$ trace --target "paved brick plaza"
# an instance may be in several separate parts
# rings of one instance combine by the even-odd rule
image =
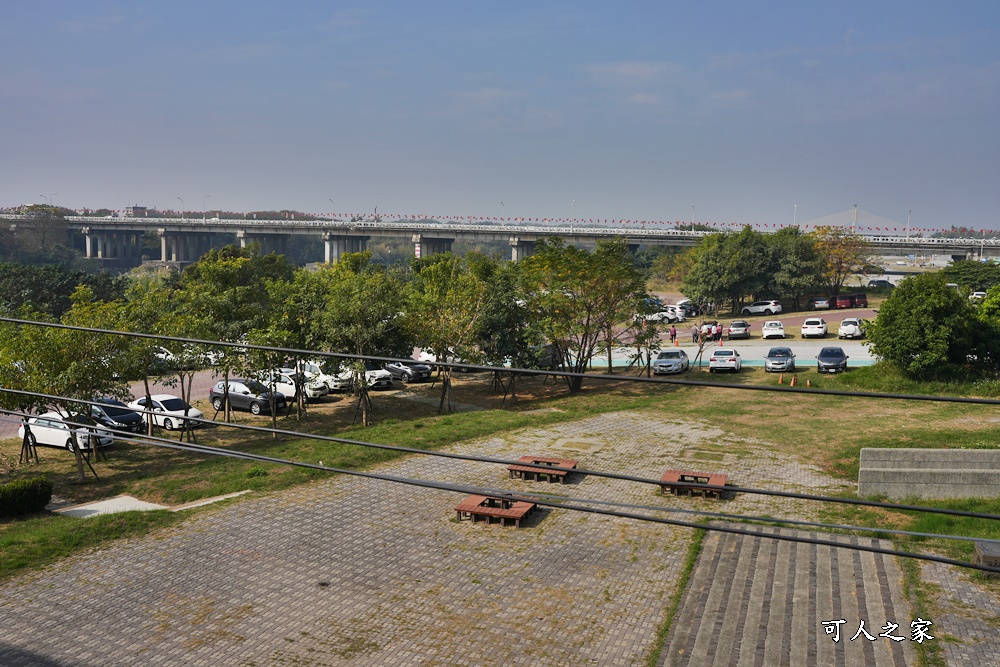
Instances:
[[[342,477],[265,497],[248,497],[227,507],[210,510],[158,536],[116,544],[0,586],[0,664],[5,665],[451,665],[638,665],[648,658],[687,551],[691,530],[554,509],[542,511],[521,530],[455,521],[452,509],[463,496],[384,482]],[[577,458],[583,467],[657,477],[667,468],[682,467],[722,472],[743,485],[831,492],[846,486],[810,467],[780,459],[760,444],[723,442],[721,431],[704,424],[672,423],[648,413],[618,413],[540,429],[526,429],[453,449],[512,458],[527,454]],[[804,503],[745,495],[729,503],[658,496],[653,487],[591,477],[567,485],[510,481],[504,467],[415,456],[380,467],[380,473],[674,507],[811,516],[816,509]]]

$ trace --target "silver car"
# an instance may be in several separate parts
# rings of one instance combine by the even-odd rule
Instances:
[[[684,350],[674,349],[660,352],[658,356],[652,363],[652,370],[655,375],[681,373],[688,370],[690,366],[689,358]]]
[[[770,349],[765,359],[765,372],[793,372],[795,369],[795,356],[789,347],[775,347]]]

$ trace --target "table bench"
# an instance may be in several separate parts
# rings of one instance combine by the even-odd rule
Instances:
[[[533,481],[541,481],[543,475],[549,483],[557,480],[561,483],[565,483],[566,478],[570,471],[566,470],[547,469],[539,466],[556,466],[562,468],[576,468],[579,461],[575,460],[530,456],[522,456],[517,460],[526,465],[509,465],[508,469],[510,477]]]
[[[456,506],[455,510],[459,521],[470,519],[474,523],[480,518],[484,518],[489,525],[496,518],[501,525],[509,525],[509,521],[516,527],[520,527],[520,522],[536,507],[535,503],[504,498],[478,495],[471,495]]]
[[[722,489],[704,489],[677,485],[677,483],[701,484],[724,487],[728,478],[723,474],[678,470],[667,470],[661,478],[661,492],[665,494],[669,492],[674,495],[699,495],[703,497],[721,499]]]

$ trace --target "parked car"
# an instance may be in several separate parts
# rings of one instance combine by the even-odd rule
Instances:
[[[365,362],[366,369],[365,374],[366,381],[369,388],[390,388],[393,386],[392,381],[392,375],[386,370],[378,366],[373,362]]]
[[[399,361],[397,362],[388,362],[383,365],[384,369],[389,372],[393,379],[397,379],[404,383],[430,380],[433,371],[429,365],[413,361]]]
[[[807,304],[807,309],[813,310],[828,309],[830,308],[830,300],[826,297],[815,296],[811,298]]]
[[[762,327],[762,339],[777,338],[784,339],[785,335],[783,324],[779,321],[765,321]]]
[[[668,374],[681,373],[688,370],[690,366],[689,358],[685,351],[680,349],[671,349],[659,353],[657,357],[652,363],[652,372],[657,375],[662,374]]]
[[[125,403],[114,399],[106,398],[99,398],[94,400],[102,405],[90,405],[91,416],[96,423],[113,430],[135,433],[141,433],[144,429],[144,421],[141,415],[128,407]]]
[[[315,400],[329,393],[329,388],[326,383],[307,376],[303,373],[301,378],[296,378],[296,371],[291,368],[281,368],[276,370],[271,374],[266,374],[261,377],[261,382],[267,386],[272,386],[272,380],[276,390],[280,392],[288,399],[296,400],[299,384],[304,389],[307,400]]]
[[[650,322],[662,322],[673,323],[677,321],[677,317],[675,313],[668,310],[662,310],[652,313],[646,314],[644,317],[645,321]]]
[[[714,321],[706,321],[701,323],[699,331],[700,331],[700,334],[703,338],[711,335],[711,331],[713,326],[720,326],[718,322]]]
[[[729,339],[741,338],[750,339],[750,334],[751,326],[746,320],[738,320],[731,323],[728,328],[727,334]]]
[[[730,370],[737,373],[741,368],[742,364],[740,355],[736,349],[718,349],[713,352],[709,360],[709,372],[712,373],[722,370]]]
[[[868,304],[867,295],[862,293],[851,295],[853,302],[854,307],[863,308],[867,308]]]
[[[72,427],[67,422],[81,423],[86,420],[79,415],[73,414],[66,416],[54,410],[28,419],[29,441],[32,445],[37,445],[61,448],[74,451],[73,441],[71,435],[75,430],[77,442],[83,451],[90,450],[93,444],[101,448],[109,446],[114,442],[113,434],[107,429],[100,426],[86,427],[82,426]],[[23,439],[25,435],[25,429],[23,423],[18,430],[18,436]]]
[[[832,306],[837,309],[842,309],[854,307],[854,299],[849,295],[839,295],[832,298]]]
[[[427,350],[421,350],[416,357],[417,361],[428,364],[433,368],[436,368],[437,360],[436,354]],[[447,358],[447,363],[457,364],[461,364],[464,360],[458,357],[453,356],[449,354]],[[453,369],[464,373],[473,371],[470,367],[460,366],[456,367],[453,367]]]
[[[975,301],[981,300],[981,299],[985,298],[987,293],[984,291],[975,291],[970,294],[969,299]]]
[[[300,364],[303,373],[307,379],[325,384],[329,391],[347,391],[351,389],[352,375],[350,371],[342,371],[336,374],[328,373],[323,370],[323,361],[319,360],[309,360]]]
[[[229,380],[228,387],[228,398],[231,408],[239,410],[246,410],[255,415],[270,414],[272,403],[276,412],[281,412],[287,408],[287,402],[283,393],[272,394],[267,386],[258,380],[237,378]],[[211,387],[208,398],[216,410],[222,410],[227,392],[226,380],[221,380]]]
[[[842,321],[838,328],[838,338],[843,339],[847,338],[854,339],[858,339],[863,338],[865,334],[863,324],[859,318],[847,318]]]
[[[868,281],[867,288],[883,288],[890,289],[895,286],[888,280],[882,279],[874,279]]]
[[[842,348],[838,347],[824,347],[817,356],[817,371],[820,373],[833,373],[842,372],[847,370],[847,361],[848,357]]]
[[[795,356],[791,349],[787,347],[774,347],[770,349],[765,358],[765,372],[795,372]]]
[[[758,314],[770,315],[782,312],[782,307],[779,301],[775,300],[766,300],[762,301],[757,301],[749,305],[742,307],[741,314],[745,315]]]
[[[203,417],[202,412],[188,405],[178,397],[167,394],[155,394],[150,397],[152,402],[147,406],[147,401],[145,395],[130,403],[126,406],[138,412],[146,412],[146,418],[152,417],[154,424],[170,430],[183,425],[185,416],[199,419]],[[199,422],[188,420],[188,427],[199,427]]]
[[[828,332],[828,326],[824,319],[820,318],[807,318],[801,326],[800,332],[803,339],[813,337],[825,338]]]
[[[682,322],[686,320],[687,316],[686,310],[683,307],[675,305],[667,305],[663,307],[665,311],[672,314],[677,322]]]

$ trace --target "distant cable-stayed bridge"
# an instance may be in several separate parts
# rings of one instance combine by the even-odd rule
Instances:
[[[199,217],[115,217],[71,216],[64,219],[69,228],[83,234],[86,256],[126,266],[141,262],[141,234],[151,231],[160,237],[162,260],[180,263],[193,262],[211,247],[216,247],[235,236],[241,246],[258,240],[265,251],[284,252],[288,239],[294,235],[318,236],[324,240],[324,261],[337,261],[343,253],[363,250],[371,237],[405,239],[412,243],[417,257],[448,251],[454,241],[481,242],[501,241],[511,246],[511,258],[516,261],[530,255],[538,239],[560,236],[570,243],[593,243],[601,239],[622,238],[631,246],[645,245],[693,246],[712,231],[737,230],[744,226],[736,223],[692,223],[713,228],[709,231],[692,230],[690,222],[578,219],[495,218],[462,216],[440,219],[382,215],[367,217],[355,214],[348,216],[333,215],[313,220]],[[919,254],[947,254],[962,258],[1000,256],[1000,239],[953,239],[916,236],[928,230],[907,230],[892,221],[855,209],[793,225],[805,231],[830,226],[845,228],[864,236],[876,252],[888,255]],[[31,214],[5,213],[0,218],[8,220],[10,230],[35,224]],[[793,224],[751,225],[765,232],[777,231]]]

